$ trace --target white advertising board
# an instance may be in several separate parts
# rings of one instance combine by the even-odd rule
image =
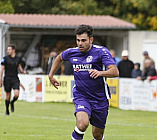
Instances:
[[[45,76],[39,75],[19,75],[20,82],[23,86],[26,89],[24,90],[21,85],[20,87],[20,91],[19,100],[23,100],[29,102],[44,102],[45,100]]]
[[[119,107],[120,109],[131,110],[135,110],[152,111],[157,111],[157,80],[155,80],[151,82],[145,81],[141,81],[134,79],[121,78],[120,80],[119,78]]]

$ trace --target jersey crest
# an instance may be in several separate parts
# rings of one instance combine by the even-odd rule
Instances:
[[[92,61],[93,57],[92,56],[88,56],[86,59],[86,63],[87,61],[88,63]]]

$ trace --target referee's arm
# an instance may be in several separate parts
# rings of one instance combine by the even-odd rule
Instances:
[[[20,63],[18,67],[21,73],[26,74],[26,71],[24,70],[23,69]]]
[[[0,87],[2,87],[2,82],[3,72],[5,68],[4,64],[3,66],[2,64],[1,66],[0,79]]]

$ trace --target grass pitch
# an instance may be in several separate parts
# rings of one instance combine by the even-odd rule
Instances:
[[[3,99],[0,105],[0,140],[71,140],[71,134],[75,126],[75,118],[73,114],[74,110],[74,105],[71,103],[33,103],[18,101],[15,104],[15,112],[10,114],[10,116],[5,116],[5,110],[4,101]],[[110,107],[109,112],[105,133],[105,140],[157,140],[157,112],[132,111],[122,110]],[[84,140],[92,140],[91,126],[89,125],[84,137]]]

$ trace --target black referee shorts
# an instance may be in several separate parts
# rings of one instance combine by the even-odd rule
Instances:
[[[3,82],[5,91],[8,93],[11,93],[11,89],[15,89],[13,90],[18,89],[19,90],[20,85],[20,81],[18,77],[4,77],[4,81]]]

